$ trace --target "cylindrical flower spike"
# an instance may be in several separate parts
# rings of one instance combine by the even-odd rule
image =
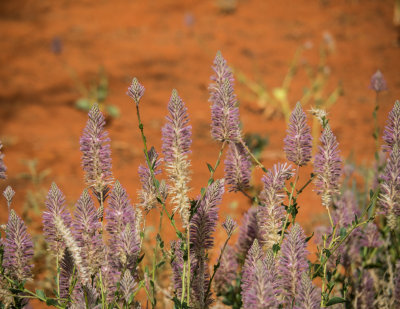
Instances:
[[[101,203],[105,201],[108,190],[108,186],[112,183],[113,180],[111,168],[111,157],[110,140],[107,131],[104,130],[105,123],[105,119],[103,115],[100,111],[98,105],[94,104],[88,114],[89,118],[80,140],[80,149],[82,153],[82,166],[85,173],[85,179],[89,187],[91,187]],[[100,209],[100,215],[102,216],[103,209]]]
[[[65,197],[55,183],[52,183],[50,190],[49,190],[45,204],[46,205],[46,209],[43,214],[43,232],[46,240],[49,246],[49,251],[55,255],[60,261],[63,256],[65,248],[65,243],[62,236],[59,231],[55,226],[55,218],[57,217],[61,218],[64,224],[69,229],[71,225],[71,216],[67,209],[65,209]]]
[[[389,114],[386,126],[383,135],[383,140],[388,144],[383,146],[383,150],[389,152],[389,153],[393,150],[393,146],[397,144],[400,148],[400,101],[398,100],[397,100],[393,108]]]
[[[318,194],[321,194],[322,198],[322,204],[326,207],[330,206],[332,201],[332,197],[339,192],[339,181],[342,171],[342,162],[339,155],[338,143],[329,125],[326,126],[320,139],[322,146],[319,146],[319,150],[315,158],[314,167],[314,171],[316,175],[316,185]]]
[[[60,297],[66,299],[68,298],[70,286],[71,286],[71,280],[73,279],[74,267],[74,262],[72,257],[69,251],[65,249],[64,255],[60,263],[60,274],[59,281]]]
[[[307,164],[311,159],[312,146],[312,142],[311,129],[307,124],[307,120],[306,115],[301,106],[300,102],[298,102],[295,108],[290,117],[289,123],[289,127],[287,131],[287,135],[284,140],[284,149],[286,156],[288,160],[294,163],[298,166],[302,166]]]
[[[174,212],[178,211],[180,213],[184,227],[188,226],[190,211],[190,203],[188,195],[189,188],[188,184],[190,180],[189,172],[190,162],[187,155],[191,152],[190,147],[192,142],[191,137],[192,134],[186,107],[184,103],[178,95],[177,91],[173,90],[168,106],[169,115],[165,118],[168,120],[162,130],[162,138],[163,142],[162,149],[164,155],[164,159],[171,184],[170,189],[171,201],[174,206]]]
[[[229,149],[225,161],[225,179],[229,187],[229,191],[233,191],[233,192],[245,190],[250,187],[251,169],[251,162],[248,154],[241,143],[229,143]]]
[[[214,139],[218,141],[225,141],[238,142],[241,138],[241,131],[239,125],[239,110],[237,106],[237,101],[235,93],[234,95],[233,82],[233,75],[225,60],[219,51],[215,57],[213,69],[215,73],[211,78],[214,82],[209,86],[212,119],[211,134]]]
[[[15,194],[15,192],[12,188],[11,186],[6,186],[8,187],[4,190],[3,195],[5,198],[7,202],[8,209],[10,212],[10,208],[12,200]]]
[[[4,154],[2,154],[1,150],[3,146],[0,140],[0,179],[5,179],[7,178],[6,173],[7,169],[5,165],[3,160],[4,156]]]
[[[372,75],[369,88],[372,90],[374,90],[376,92],[380,92],[386,90],[387,90],[387,84],[385,80],[383,75],[380,70],[378,70]]]
[[[128,89],[127,95],[129,96],[135,101],[136,105],[139,105],[140,100],[144,93],[145,89],[139,82],[136,77],[134,77],[131,84]]]
[[[286,236],[282,243],[280,260],[279,261],[279,271],[281,278],[282,285],[285,290],[285,301],[287,304],[291,304],[293,300],[299,296],[299,290],[302,273],[308,269],[308,265],[307,260],[308,252],[306,248],[305,235],[303,229],[296,223]]]
[[[320,309],[321,295],[321,290],[314,286],[307,272],[303,272],[299,288],[299,294],[297,302],[296,300],[297,305],[294,306],[294,309]]]
[[[221,258],[220,265],[215,275],[214,282],[214,287],[217,294],[221,294],[226,291],[227,291],[229,287],[235,279],[237,275],[238,265],[236,258],[236,254],[235,250],[231,246],[227,245],[223,254]]]
[[[257,217],[257,213],[258,207],[251,207],[244,215],[240,226],[238,239],[236,245],[236,249],[241,260],[244,261],[246,255],[248,251],[252,245],[255,239],[259,240],[260,236],[260,231],[258,226]]]
[[[18,217],[14,210],[10,210],[9,219],[6,228],[6,236],[4,244],[3,266],[6,274],[15,280],[22,282],[31,278],[33,265],[31,264],[31,260],[33,257],[33,245],[32,240],[27,231],[27,228],[23,220]]]

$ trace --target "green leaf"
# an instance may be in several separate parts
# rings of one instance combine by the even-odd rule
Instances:
[[[312,240],[311,239],[314,235],[314,231],[310,236],[305,239],[306,244],[308,242],[310,241],[308,240]]]
[[[37,289],[36,292],[36,294],[40,300],[45,301],[46,301],[46,296],[43,290],[41,290]]]
[[[325,305],[326,306],[331,306],[337,304],[346,302],[346,299],[339,297],[334,297],[329,300],[328,301]]]
[[[46,301],[46,305],[51,306],[56,306],[58,305],[58,301],[54,299],[47,299]]]
[[[85,98],[81,98],[77,100],[75,104],[76,108],[81,109],[79,110],[89,111],[92,105],[89,99]]]
[[[107,113],[113,118],[117,118],[121,115],[120,114],[119,108],[113,105],[107,105],[106,108]]]
[[[208,163],[207,164],[208,170],[211,172],[209,173],[213,173],[214,172],[214,168]]]

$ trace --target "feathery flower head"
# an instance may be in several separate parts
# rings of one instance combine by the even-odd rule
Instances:
[[[137,285],[134,279],[131,274],[128,270],[126,270],[120,282],[120,289],[122,293],[122,295],[126,303],[128,303],[132,294],[136,291],[136,285]]]
[[[43,233],[47,242],[49,245],[49,250],[59,258],[60,261],[63,256],[65,248],[65,243],[63,239],[62,235],[55,225],[55,221],[58,216],[62,220],[64,225],[68,228],[71,226],[71,215],[65,207],[65,198],[63,194],[54,182],[51,187],[48,193],[45,204],[46,205],[46,209],[43,214]]]
[[[364,270],[362,274],[361,283],[357,291],[359,294],[359,299],[357,303],[357,308],[371,308],[375,301],[375,295],[374,280],[369,271],[368,270]]]
[[[172,196],[171,202],[174,206],[174,212],[179,211],[185,228],[189,224],[190,208],[190,203],[188,195],[189,188],[188,184],[190,180],[189,172],[190,162],[187,155],[191,152],[190,147],[192,142],[191,137],[192,134],[186,107],[184,103],[178,95],[177,91],[173,90],[168,106],[169,114],[166,118],[167,122],[162,130],[162,138],[163,142],[162,149],[167,170],[171,184],[170,192]]]
[[[136,233],[135,227],[128,224],[125,228],[122,233],[118,235],[117,240],[113,247],[117,250],[115,253],[118,258],[118,261],[114,261],[114,263],[117,262],[118,269],[121,271],[125,269],[132,271],[136,270],[136,264],[137,260],[140,250],[140,239],[137,232]]]
[[[299,166],[305,165],[311,160],[312,142],[311,129],[307,124],[307,120],[306,115],[301,106],[300,102],[297,102],[296,106],[290,117],[289,127],[287,131],[287,135],[284,140],[284,150],[286,154],[288,160],[294,163]]]
[[[321,290],[314,286],[307,272],[303,272],[301,278],[299,289],[299,294],[297,302],[297,305],[294,306],[294,309],[320,309],[321,295]]]
[[[341,194],[339,199],[336,204],[336,209],[333,210],[332,216],[334,224],[340,228],[342,227],[346,228],[350,226],[353,220],[355,215],[359,216],[361,215],[360,210],[358,206],[355,194],[351,190],[347,190],[342,194]]]
[[[323,109],[313,108],[313,107],[308,111],[321,123],[319,124],[324,125],[324,124],[327,119],[327,117],[328,113],[324,110]]]
[[[212,249],[214,242],[212,235],[215,231],[218,219],[218,206],[221,202],[224,191],[224,180],[216,180],[208,187],[204,196],[200,203],[200,204],[190,223],[190,240],[193,246],[193,250],[197,251]]]
[[[210,78],[214,83],[211,84],[209,88],[210,96],[212,125],[211,134],[214,139],[218,141],[227,141],[236,142],[241,139],[241,131],[239,127],[239,110],[237,106],[237,101],[235,93],[234,95],[233,82],[233,75],[221,53],[219,51],[215,58],[213,68],[215,74]]]
[[[393,149],[393,148],[396,143],[399,147],[400,145],[400,101],[398,100],[397,100],[394,105],[393,109],[390,111],[386,125],[383,135],[383,140],[388,144],[383,146],[383,150],[390,153]]]
[[[136,105],[139,105],[140,100],[144,93],[145,89],[139,82],[136,77],[134,77],[130,86],[128,89],[127,95],[133,99],[135,101]]]
[[[282,281],[282,285],[285,289],[286,303],[291,304],[293,300],[299,296],[299,289],[302,273],[308,269],[308,264],[307,260],[308,252],[306,248],[307,246],[305,240],[306,238],[303,230],[300,225],[296,223],[290,230],[282,242],[281,253],[279,261],[279,271]]]
[[[3,266],[7,275],[11,277],[11,278],[20,282],[31,278],[33,265],[29,263],[33,257],[33,245],[32,240],[27,231],[27,228],[23,220],[18,217],[14,210],[10,210],[9,219],[6,228],[6,236],[4,244]]]
[[[380,70],[377,70],[371,77],[370,85],[369,87],[370,89],[375,91],[376,92],[380,92],[386,90],[387,90],[387,85],[386,80],[385,80],[383,75]]]
[[[244,148],[242,144],[238,143],[229,143],[229,148],[224,162],[225,164],[225,178],[227,183],[229,187],[228,191],[232,191],[235,192],[244,190],[250,187],[251,169],[251,163],[250,158],[247,152]]]
[[[149,168],[146,163],[146,165],[140,165],[138,169],[139,178],[142,185],[142,189],[139,192],[140,206],[143,207],[146,211],[150,211],[151,209],[156,207],[157,203],[156,194],[157,194],[153,179],[151,172]],[[153,146],[148,152],[149,160],[153,170],[154,176],[155,176],[161,173],[161,169],[158,168],[161,164],[162,160],[158,158],[158,154]]]
[[[3,195],[5,198],[7,202],[8,209],[10,212],[10,206],[13,198],[15,194],[15,192],[12,188],[11,186],[7,186],[7,188],[3,191]]]
[[[97,274],[102,262],[103,245],[101,231],[102,226],[98,219],[97,211],[91,198],[87,190],[84,190],[75,207],[74,219],[72,224],[73,228],[73,233],[78,245],[81,249],[81,253],[84,263],[89,270],[90,275]]]
[[[240,257],[244,260],[245,256],[252,245],[255,239],[259,239],[259,234],[260,234],[258,226],[257,217],[257,211],[258,207],[251,207],[244,215],[240,226],[238,239],[236,245],[236,249]]]
[[[62,258],[60,262],[60,272],[59,281],[60,293],[60,297],[63,298],[67,299],[69,294],[69,289],[71,284],[71,280],[73,275],[74,269],[74,262],[72,257],[68,249],[66,249]]]
[[[5,173],[7,170],[6,166],[5,165],[3,160],[4,156],[4,154],[2,154],[1,150],[3,146],[0,140],[0,179],[6,179],[6,177],[7,177]]]
[[[378,248],[382,246],[383,242],[380,236],[380,234],[376,225],[374,222],[369,222],[365,227],[364,231],[360,235],[360,245],[364,247],[373,248]]]
[[[107,131],[104,130],[105,123],[105,119],[103,115],[100,111],[98,105],[94,104],[88,114],[89,118],[80,140],[80,149],[82,153],[82,167],[86,174],[85,179],[88,185],[92,187],[99,201],[101,197],[101,194],[104,202],[107,192],[108,192],[107,187],[112,183],[111,158],[110,140]]]
[[[339,181],[342,171],[342,162],[339,155],[338,143],[329,125],[327,125],[324,130],[320,139],[322,146],[319,146],[319,150],[315,158],[314,165],[314,171],[316,175],[316,181],[317,193],[322,195],[322,204],[326,207],[330,206],[333,196],[337,194],[339,190]]]
[[[171,262],[172,274],[172,279],[176,295],[179,299],[182,295],[182,281],[184,260],[183,258],[182,241],[180,240],[176,241],[172,241],[171,244],[171,254],[172,258]]]
[[[215,275],[214,282],[214,287],[217,294],[221,294],[226,291],[232,283],[232,281],[236,279],[237,271],[239,266],[236,259],[236,254],[235,250],[231,246],[227,245],[221,257],[220,265]]]
[[[262,245],[266,248],[272,248],[273,245],[279,241],[280,237],[279,233],[282,229],[283,223],[285,216],[285,210],[282,204],[284,197],[283,189],[285,184],[285,181],[292,177],[292,171],[290,165],[278,163],[263,176],[262,180],[264,184],[264,188],[260,194],[260,199],[261,205],[258,209],[257,216],[257,223],[259,228],[260,234],[259,238]]]
[[[393,230],[396,226],[396,217],[400,215],[400,146],[397,144],[395,144],[388,160],[382,177],[381,188],[381,192],[379,196],[378,201],[379,205],[383,212],[387,216],[388,224]]]
[[[237,228],[237,224],[231,217],[227,217],[225,221],[222,224],[222,226],[226,232],[229,238],[233,233],[236,228]]]

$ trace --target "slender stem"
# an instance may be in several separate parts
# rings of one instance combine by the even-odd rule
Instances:
[[[329,219],[331,226],[332,228],[334,225],[331,214],[330,209],[330,207],[328,206],[326,206],[327,211]]]
[[[315,174],[311,174],[311,176],[309,180],[298,190],[295,191],[297,191],[296,195],[296,199],[298,195],[302,193],[307,186],[312,182],[315,177]]]
[[[281,235],[279,243],[279,246],[281,246],[284,236],[286,228],[290,214],[289,212],[293,198],[294,191],[299,177],[299,165],[297,165],[295,176],[295,180],[293,184],[291,192],[289,196],[288,210],[285,219],[284,224],[282,228]],[[277,251],[275,254],[276,255]]]
[[[56,264],[57,274],[56,279],[57,297],[61,296],[60,295],[60,286],[59,282],[60,278],[60,273],[59,258],[57,253],[56,258]]]
[[[257,165],[259,167],[266,173],[267,173],[267,169],[265,167],[255,156],[250,150],[246,144],[242,139],[240,142],[241,144],[247,152]]]
[[[376,92],[375,103],[374,111],[373,112],[374,128],[373,137],[375,141],[376,148],[375,155],[375,156],[378,161],[379,145],[379,132],[378,119],[379,101],[379,92]]]
[[[185,292],[186,285],[185,281],[186,277],[186,263],[183,263],[183,272],[181,280],[182,278],[182,289],[181,300],[181,304],[183,304],[185,296],[186,290]]]
[[[101,294],[102,308],[104,309],[105,307],[105,299],[104,288],[102,280],[102,273],[100,269],[99,273],[100,285]]]
[[[190,250],[190,230],[188,226],[187,231],[187,245],[188,255],[188,259],[187,264],[188,262],[187,271],[187,304],[189,307],[190,301],[190,295],[191,273],[191,269]]]

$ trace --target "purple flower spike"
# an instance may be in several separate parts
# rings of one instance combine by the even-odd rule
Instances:
[[[300,284],[299,289],[299,296],[297,301],[297,305],[294,306],[294,309],[320,309],[321,295],[321,290],[314,286],[308,274],[305,271],[302,275]]]
[[[106,229],[110,235],[110,247],[113,257],[112,261],[117,263],[117,267],[121,270],[124,266],[133,269],[135,263],[133,262],[139,251],[139,247],[140,239],[138,231],[136,229],[136,218],[135,211],[130,203],[129,198],[125,190],[117,180],[110,195],[109,206],[106,215],[107,222]]]
[[[327,125],[324,130],[320,140],[323,146],[319,146],[319,150],[315,158],[314,167],[314,171],[316,175],[316,185],[318,194],[322,194],[322,204],[326,207],[330,206],[332,201],[332,197],[338,193],[339,189],[339,181],[342,171],[342,162],[339,155],[338,143],[329,125]]]
[[[103,245],[101,231],[102,226],[98,219],[97,211],[91,198],[86,189],[82,194],[75,207],[73,226],[73,233],[78,245],[81,249],[81,253],[84,263],[88,269],[91,276],[97,274],[102,263]]]
[[[3,266],[7,275],[11,277],[11,278],[20,282],[30,279],[33,273],[31,273],[33,266],[30,262],[33,257],[33,244],[30,236],[27,231],[27,228],[23,220],[19,218],[13,210],[11,210],[6,228],[6,238],[4,242],[4,247]]]
[[[232,236],[232,235],[234,231],[237,227],[237,223],[230,217],[227,217],[225,221],[223,222],[222,226],[226,232],[228,236],[228,237]]]
[[[257,220],[260,232],[261,233],[260,238],[261,244],[267,248],[272,248],[273,245],[279,241],[280,237],[279,233],[282,229],[285,216],[285,210],[282,204],[284,197],[283,189],[285,185],[285,181],[291,177],[292,175],[291,167],[286,164],[278,164],[273,166],[273,170],[269,170],[262,180],[264,184],[264,188],[260,195],[260,199],[261,205],[258,209]]]
[[[184,261],[183,256],[183,252],[181,248],[182,244],[182,243],[181,239],[177,241],[172,241],[171,244],[172,259],[171,263],[172,271],[172,279],[174,286],[174,290],[176,294],[176,295],[179,299],[182,295],[182,283],[183,269]]]
[[[372,75],[369,88],[372,90],[374,90],[376,92],[380,92],[386,90],[387,90],[387,84],[382,73],[381,74],[380,70],[378,70]]]
[[[244,308],[253,308],[257,309],[270,308],[277,308],[279,304],[277,297],[278,292],[277,287],[278,287],[276,277],[273,254],[270,250],[265,258],[258,244],[257,240],[255,240],[248,254],[243,268],[242,277],[242,299]]]
[[[244,215],[240,226],[238,240],[237,239],[236,249],[241,259],[244,260],[245,256],[252,245],[255,239],[259,239],[259,234],[260,234],[258,226],[257,217],[257,213],[258,207],[251,207]]]
[[[364,247],[374,248],[378,248],[382,246],[383,242],[380,236],[380,234],[376,225],[374,222],[369,222],[366,226],[363,232],[360,236],[361,237],[360,241],[360,245]]]
[[[399,259],[396,263],[394,283],[395,290],[394,291],[394,302],[396,306],[396,308],[400,307],[400,261]]]
[[[63,194],[59,189],[55,183],[52,183],[50,190],[49,190],[45,204],[46,205],[46,209],[43,214],[43,230],[45,238],[50,247],[49,250],[51,252],[61,260],[64,254],[65,244],[62,236],[55,226],[55,220],[58,216],[62,220],[65,226],[69,228],[71,225],[71,218],[70,214],[64,205],[65,203],[65,198]]]
[[[156,207],[157,203],[157,190],[154,184],[153,178],[152,177],[151,172],[147,165],[140,165],[138,169],[139,178],[142,185],[142,188],[139,193],[140,206],[146,210],[147,212]],[[162,160],[158,158],[158,154],[154,148],[155,147],[151,147],[150,151],[148,153],[150,163],[153,168],[154,176],[155,176],[161,173],[161,169],[158,168],[161,164]],[[160,191],[161,197],[166,197],[166,191],[164,195],[161,189],[161,181],[160,186]]]
[[[228,290],[229,287],[235,279],[237,274],[238,266],[239,266],[236,259],[236,252],[231,246],[227,245],[223,254],[221,258],[220,266],[217,271],[215,275],[214,282],[214,287],[217,294],[221,294]]]
[[[215,58],[213,68],[215,74],[210,78],[214,82],[209,86],[212,120],[212,125],[211,134],[214,139],[218,141],[227,141],[236,142],[241,139],[241,132],[239,126],[239,110],[237,106],[237,101],[235,93],[234,95],[233,82],[233,75],[225,60],[220,52],[218,52]]]
[[[393,108],[390,113],[389,113],[387,122],[383,135],[383,140],[388,144],[383,146],[383,150],[390,153],[393,149],[394,145],[396,145],[400,146],[400,101],[397,100]]]
[[[389,227],[393,230],[396,228],[397,222],[397,218],[400,214],[400,149],[399,145],[395,144],[388,160],[382,177],[381,188],[381,192],[378,200],[380,207],[384,213],[387,217]]]
[[[12,188],[11,186],[6,186],[8,187],[4,190],[3,195],[5,198],[7,202],[8,209],[10,212],[10,208],[12,201],[12,200],[15,194],[15,192]]]
[[[286,154],[288,160],[294,163],[298,166],[302,166],[307,164],[311,160],[312,142],[311,129],[307,124],[307,120],[306,115],[301,106],[299,101],[291,115],[290,120],[289,127],[287,131],[287,135],[284,140],[284,150]]]
[[[5,165],[3,160],[4,156],[5,155],[1,153],[1,150],[3,146],[0,140],[0,179],[6,179],[6,173],[5,173],[7,169]]]
[[[359,294],[359,298],[357,302],[357,309],[366,308],[371,308],[372,304],[374,304],[375,300],[375,295],[374,282],[373,278],[370,273],[366,270],[365,270],[362,275],[362,279],[361,284],[357,292]]]
[[[299,296],[299,285],[300,287],[302,273],[308,269],[308,265],[307,260],[308,252],[306,248],[305,235],[303,229],[296,223],[291,229],[282,243],[281,252],[281,256],[279,262],[279,271],[281,275],[281,283],[285,290],[285,301],[287,304],[291,304],[293,300]]]
[[[120,282],[120,287],[124,301],[128,303],[131,296],[136,290],[136,285],[137,285],[134,279],[130,273],[129,271],[125,271],[125,272]]]
[[[71,280],[73,275],[74,269],[74,264],[73,259],[69,251],[65,249],[64,255],[60,263],[60,276],[59,280],[60,292],[60,297],[63,298],[67,299],[69,294],[69,289],[71,284]]]
[[[127,95],[130,97],[135,101],[136,105],[139,105],[140,100],[144,93],[145,89],[138,81],[136,77],[134,78],[133,78],[132,82],[129,88],[128,89]]]
[[[165,118],[168,120],[162,130],[162,138],[163,142],[162,149],[166,165],[166,169],[169,175],[170,182],[172,183],[170,190],[172,197],[171,201],[174,206],[174,212],[179,210],[183,223],[184,227],[188,226],[190,211],[190,202],[188,196],[190,176],[189,173],[190,161],[187,157],[190,152],[190,147],[192,142],[191,137],[192,134],[186,107],[184,103],[178,95],[177,91],[173,90],[168,106],[169,115]]]
[[[248,154],[241,143],[229,143],[229,149],[225,161],[225,178],[227,183],[229,187],[229,191],[237,192],[245,190],[250,187],[251,169],[251,162]]]
[[[98,105],[94,104],[88,114],[89,118],[80,140],[80,149],[82,153],[82,167],[86,174],[85,177],[88,186],[92,187],[98,199],[104,201],[106,197],[107,190],[107,186],[113,182],[111,167],[111,159],[110,140],[107,131],[104,130],[105,122],[104,116],[100,111]]]

